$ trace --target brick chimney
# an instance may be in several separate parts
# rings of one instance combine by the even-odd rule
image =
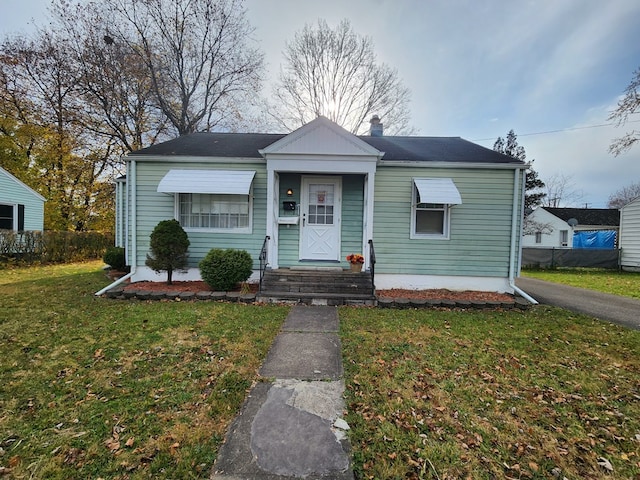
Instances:
[[[379,137],[383,136],[383,125],[380,121],[380,119],[378,115],[373,115],[373,116],[370,121],[371,126],[370,127],[370,136],[375,137]]]

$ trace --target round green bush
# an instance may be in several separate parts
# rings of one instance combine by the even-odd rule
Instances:
[[[253,261],[251,256],[246,250],[225,249],[212,249],[199,264],[200,271],[202,279],[214,290],[219,291],[226,291],[231,290],[239,283],[248,280],[252,273]]]
[[[103,257],[104,263],[110,266],[113,270],[120,271],[124,271],[126,268],[125,249],[121,247],[108,247]]]

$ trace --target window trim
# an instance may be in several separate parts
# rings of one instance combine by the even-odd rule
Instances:
[[[418,189],[414,181],[412,181],[411,221],[410,232],[410,239],[448,240],[450,239],[450,215],[451,209],[449,204],[443,203],[437,205],[442,205],[443,208],[434,209],[418,208]],[[435,211],[444,211],[443,220],[443,234],[428,234],[416,232],[416,218],[418,210]]]
[[[567,247],[569,243],[569,231],[567,230],[560,230],[560,245],[564,247]]]
[[[238,196],[238,194],[219,194],[186,192],[174,194],[174,217],[180,224],[186,233],[214,233],[237,234],[253,234],[253,187],[252,185],[249,192],[246,196],[248,197],[248,227],[224,228],[198,227],[186,227],[182,225],[180,216],[180,195],[184,194],[188,194],[226,196]]]
[[[11,229],[8,230],[11,231],[18,231],[18,204],[2,202],[0,202],[0,205],[2,205],[6,207],[10,207],[12,210],[12,214],[11,221],[12,225]]]

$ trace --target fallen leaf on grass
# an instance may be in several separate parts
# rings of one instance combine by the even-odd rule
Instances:
[[[598,465],[599,465],[608,471],[612,472],[615,470],[614,469],[611,463],[607,459],[603,457],[599,457],[597,460]]]
[[[120,443],[117,439],[113,438],[109,438],[111,439],[106,440],[104,444],[111,452],[114,452],[120,449]]]
[[[133,447],[135,439],[133,438],[135,437],[131,437],[126,441],[125,446],[130,448]]]
[[[170,451],[171,455],[175,455],[176,451],[180,446],[180,443],[176,442],[170,446]]]

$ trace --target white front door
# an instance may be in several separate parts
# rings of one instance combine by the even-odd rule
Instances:
[[[306,176],[302,178],[301,207],[300,260],[323,260],[336,261],[340,260],[341,193],[341,177],[326,177]]]

